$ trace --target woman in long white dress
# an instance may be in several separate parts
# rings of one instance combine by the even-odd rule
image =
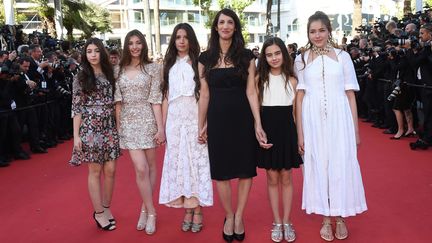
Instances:
[[[310,17],[307,26],[309,43],[305,52],[296,58],[295,67],[298,77],[296,111],[297,123],[299,152],[303,155],[304,163],[304,178],[302,207],[308,214],[313,213],[324,215],[320,236],[327,241],[332,241],[334,236],[338,239],[344,239],[348,237],[348,232],[344,218],[358,214],[367,209],[360,169],[357,158],[357,146],[360,142],[357,121],[357,112],[354,92],[359,89],[353,65],[348,53],[332,47],[331,42],[331,34],[332,30],[328,16],[319,11]],[[335,236],[333,232],[330,217],[335,217],[336,221]]]
[[[162,86],[162,91],[164,98],[162,107],[167,141],[162,173],[159,203],[172,207],[186,209],[181,229],[185,231],[199,232],[202,227],[202,216],[201,207],[213,205],[213,195],[207,144],[198,144],[198,106],[199,90],[198,59],[200,48],[195,34],[192,27],[186,23],[180,23],[174,28],[164,61],[164,76]]]

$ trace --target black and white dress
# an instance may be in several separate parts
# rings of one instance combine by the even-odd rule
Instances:
[[[265,85],[263,93],[263,100],[261,110],[261,118],[263,128],[267,135],[268,142],[274,145],[269,149],[258,148],[258,167],[266,169],[279,170],[285,169],[298,168],[303,163],[301,157],[298,153],[297,136],[296,128],[293,116],[293,101],[295,96],[294,90],[290,82],[285,86],[285,75],[272,75],[270,72],[268,86]]]

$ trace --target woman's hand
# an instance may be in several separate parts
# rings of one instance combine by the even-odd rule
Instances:
[[[198,132],[198,143],[201,144],[205,144],[207,141],[207,125],[205,125],[201,128],[202,127],[197,128],[199,129]]]
[[[74,149],[77,151],[82,151],[82,142],[80,137],[78,136],[74,136]]]
[[[303,136],[298,136],[298,152],[300,155],[304,155],[304,140]]]
[[[262,148],[267,149],[271,148],[274,145],[270,143],[268,143],[266,134],[260,125],[255,127],[255,132],[257,140],[258,140],[259,144]]]
[[[361,143],[360,136],[358,132],[356,132],[356,144],[358,147]]]
[[[154,139],[158,145],[161,145],[165,143],[166,142],[166,138],[165,133],[163,129],[159,129],[161,130],[158,130],[154,137]]]

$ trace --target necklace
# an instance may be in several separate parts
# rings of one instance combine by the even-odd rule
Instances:
[[[328,44],[323,48],[319,48],[313,45],[311,49],[316,55],[321,56],[322,66],[322,75],[323,95],[323,106],[324,120],[326,120],[327,116],[327,98],[326,91],[325,72],[325,66],[324,55],[328,54],[329,53],[331,49],[331,45],[329,44]]]
[[[321,55],[325,55],[330,52],[330,50],[332,46],[329,44],[328,43],[325,47],[321,48],[314,46],[316,45],[311,46],[313,47],[311,48],[314,53],[320,56]]]

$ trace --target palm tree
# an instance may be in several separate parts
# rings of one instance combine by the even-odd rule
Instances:
[[[272,0],[268,0],[267,2],[266,17],[267,26],[266,27],[266,36],[272,36],[272,29],[271,16]]]
[[[411,9],[411,0],[404,0],[404,6],[403,11],[404,15],[406,15],[412,12]]]
[[[151,22],[150,9],[150,5],[149,0],[143,0],[144,6],[144,17],[145,21],[146,31],[145,35],[147,44],[148,45],[149,55],[152,56],[153,54],[152,36],[151,29]]]
[[[32,8],[36,11],[41,18],[42,20],[42,29],[44,29],[48,30],[49,35],[53,37],[57,36],[55,25],[55,20],[54,18],[55,12],[54,8],[48,5],[49,1],[47,0],[32,0],[32,2],[36,4],[36,6]]]
[[[161,53],[160,33],[160,24],[159,7],[159,0],[154,0],[154,16],[155,24],[154,22],[155,28],[155,41],[156,53],[159,54]]]
[[[111,31],[111,25],[109,12],[105,9],[97,6],[91,3],[86,3],[81,0],[63,0],[63,14],[64,12],[63,24],[67,32],[67,40],[73,40],[73,30],[78,29],[82,31],[84,38],[88,38],[92,36],[96,32],[106,33]]]
[[[355,28],[356,28],[361,25],[362,25],[362,0],[354,0],[354,6],[352,26],[352,33],[355,33]]]

